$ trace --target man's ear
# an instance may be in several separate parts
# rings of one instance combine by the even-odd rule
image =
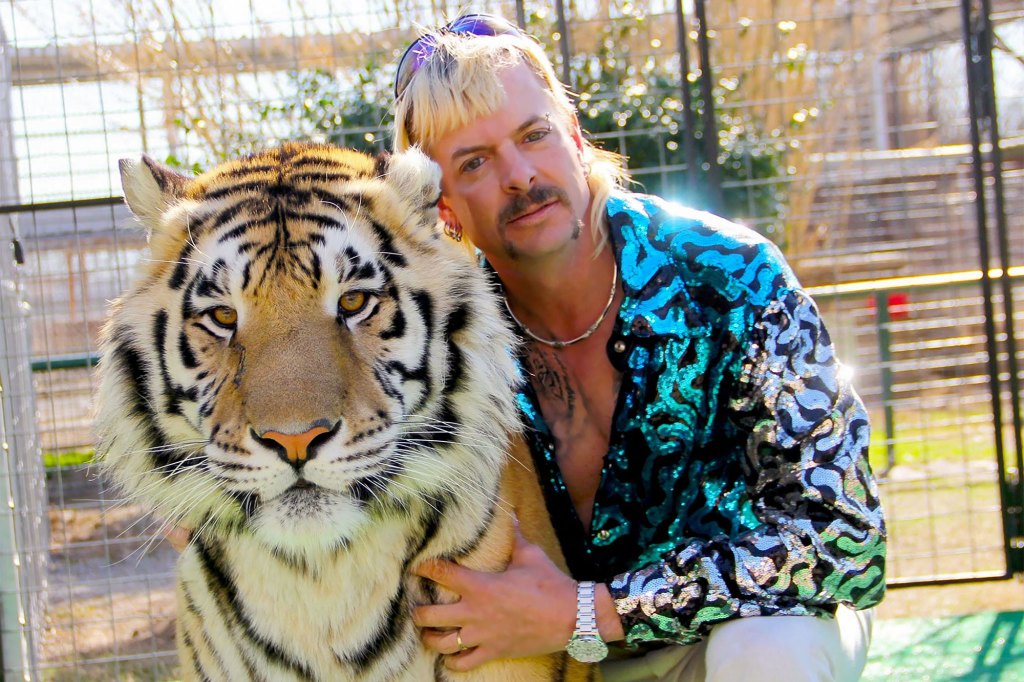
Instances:
[[[576,146],[578,151],[582,153],[584,149],[584,142],[582,134],[582,130],[577,115],[574,113],[571,118],[570,125],[570,135]]]
[[[446,222],[457,222],[454,212],[443,193],[438,202],[438,207],[440,218]]]
[[[443,223],[445,234],[456,241],[462,241],[462,227],[454,211],[442,193],[438,203],[439,217]]]

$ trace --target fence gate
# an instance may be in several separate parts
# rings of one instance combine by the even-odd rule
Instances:
[[[993,61],[994,33],[992,25],[990,0],[972,2],[965,0],[961,7],[967,73],[972,163],[981,275],[986,323],[985,330],[996,452],[1001,495],[1007,574],[1024,574],[1024,446],[1021,400],[1021,347],[1019,342],[1024,340],[1015,310],[1024,270],[1023,250],[1011,251],[1003,171],[1003,152],[997,113],[996,82]],[[1020,181],[1020,168],[1015,175]]]
[[[871,459],[881,484],[890,533],[890,585],[1006,578],[1024,572],[1021,397],[1024,328],[1024,76],[1024,10],[1018,0],[684,0],[540,2],[486,0],[471,5],[516,20],[539,38],[574,91],[581,123],[600,144],[625,154],[636,179],[655,194],[720,211],[775,239],[816,301],[873,419]],[[372,0],[364,5],[334,0],[235,3],[192,0],[127,0],[97,9],[87,0],[0,3],[0,235],[0,321],[0,480],[6,504],[0,514],[0,652],[4,680],[175,680],[173,552],[154,531],[153,520],[106,489],[91,470],[95,340],[109,301],[125,288],[146,244],[120,200],[117,159],[145,154],[191,171],[279,140],[310,137],[367,149],[385,149],[394,65],[419,26],[433,26],[466,3]]]

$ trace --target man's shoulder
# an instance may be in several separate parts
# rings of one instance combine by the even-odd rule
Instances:
[[[608,203],[608,214],[614,231],[621,229],[623,240],[647,242],[653,248],[667,252],[678,251],[689,258],[694,258],[714,252],[722,254],[767,250],[778,252],[775,244],[759,233],[750,228],[708,212],[665,200],[657,196],[631,193],[618,193],[611,196]]]
[[[691,286],[710,286],[723,292],[728,291],[734,296],[744,292],[756,300],[750,302],[765,304],[782,290],[800,286],[777,246],[756,231],[713,214],[649,195],[620,193],[611,195],[608,205],[608,214],[613,239],[618,247],[622,258],[646,263],[647,268],[671,266]]]

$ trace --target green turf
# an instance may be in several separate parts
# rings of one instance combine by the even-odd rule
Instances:
[[[864,682],[921,681],[1024,682],[1024,612],[990,612],[957,617],[898,619],[876,621],[868,665],[862,678]]]

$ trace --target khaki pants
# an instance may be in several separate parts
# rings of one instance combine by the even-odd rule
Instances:
[[[840,606],[835,619],[811,617],[779,616],[742,618],[715,625],[708,637],[696,644],[687,646],[671,646],[634,659],[606,660],[601,666],[605,682],[856,682],[864,669],[874,616],[873,610],[857,612]]]

